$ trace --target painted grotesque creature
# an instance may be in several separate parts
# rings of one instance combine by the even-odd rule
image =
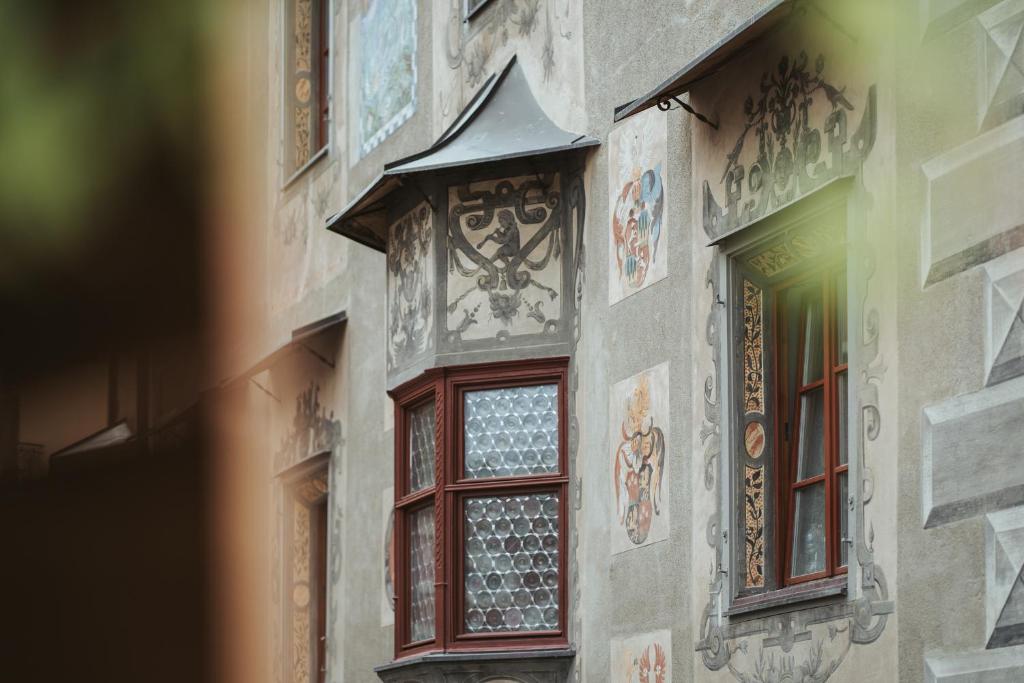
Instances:
[[[620,275],[630,287],[638,288],[643,285],[648,272],[658,257],[664,202],[664,193],[661,178],[660,164],[654,168],[645,170],[638,166],[633,167],[631,176],[623,186],[617,197],[612,221],[616,261]]]
[[[645,373],[626,400],[626,413],[621,426],[621,441],[615,456],[614,474],[616,485],[616,501],[619,523],[623,525],[631,542],[635,544],[646,542],[655,515],[660,515],[661,487],[664,468],[665,447],[663,430],[655,425],[651,413],[651,390],[649,378]]]

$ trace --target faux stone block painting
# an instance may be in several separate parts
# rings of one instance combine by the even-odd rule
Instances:
[[[433,330],[433,300],[435,285],[433,254],[432,212],[425,201],[403,216],[389,227],[387,265],[388,327],[388,371],[404,364],[428,350],[432,346]]]
[[[612,388],[609,413],[614,516],[614,522],[611,526],[611,550],[614,554],[667,539],[669,524],[666,447],[669,427],[669,366],[666,362],[618,383]]]
[[[653,109],[629,119],[626,123],[612,131],[609,137],[609,197],[610,219],[609,242],[609,304],[613,304],[667,276],[667,251],[665,218],[667,214],[665,179],[667,144],[666,118],[663,112]]]
[[[364,156],[376,147],[412,116],[415,110],[416,66],[416,0],[371,0],[360,25],[360,105],[358,123],[360,156]]]
[[[671,683],[672,678],[671,673],[672,656],[671,649],[671,631],[662,630],[622,639],[612,639],[611,644],[611,667],[609,680],[613,683]]]
[[[448,254],[446,339],[450,343],[469,340],[492,339],[502,341],[527,335],[556,336],[560,330],[562,311],[564,241],[563,230],[564,215],[558,173],[473,183],[449,188]]]

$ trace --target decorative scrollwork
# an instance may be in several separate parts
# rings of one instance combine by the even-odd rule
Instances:
[[[487,184],[465,185],[452,188],[448,226],[449,296],[447,306],[449,339],[494,337],[500,340],[523,334],[555,334],[559,330],[564,209],[556,175],[499,180],[488,190]]]
[[[844,87],[836,87],[824,78],[825,60],[820,54],[811,70],[806,53],[802,52],[794,59],[782,56],[775,70],[763,73],[758,100],[748,96],[744,104],[745,123],[732,148],[726,155],[726,163],[719,184],[724,184],[726,199],[724,211],[713,196],[709,181],[704,181],[704,231],[713,239],[758,219],[835,178],[853,174],[870,151],[875,141],[875,87],[869,89],[861,122],[852,139],[847,138],[847,112],[855,109],[846,95]],[[828,110],[820,129],[812,125],[812,111],[819,92],[828,101]],[[755,159],[748,170],[741,160],[747,138],[752,129],[758,142]],[[823,160],[822,133],[827,137],[827,152]],[[743,203],[745,189],[751,198]]]

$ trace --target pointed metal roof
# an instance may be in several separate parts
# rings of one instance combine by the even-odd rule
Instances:
[[[403,180],[415,175],[514,159],[569,151],[598,145],[599,141],[593,137],[567,132],[551,121],[537,103],[521,68],[514,56],[500,73],[492,74],[455,121],[431,147],[421,152],[385,165],[383,173],[346,207],[327,221],[327,228],[379,251],[386,251],[386,198],[403,184]]]

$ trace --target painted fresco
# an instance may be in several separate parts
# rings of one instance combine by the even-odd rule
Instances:
[[[394,623],[395,603],[395,571],[394,560],[395,556],[394,521],[394,487],[387,487],[382,493],[382,527],[383,531],[382,556],[383,562],[381,598],[381,626],[389,626]]]
[[[371,0],[360,24],[360,105],[358,117],[359,145],[360,156],[364,156],[376,147],[412,116],[415,110],[416,68],[416,0]]]
[[[451,342],[479,339],[496,339],[503,341],[522,335],[557,335],[561,324],[563,252],[563,212],[559,174],[512,178],[450,187],[449,192],[449,255],[447,289],[447,340]]]
[[[672,670],[671,631],[661,630],[624,639],[612,639],[611,644],[611,665],[609,681],[613,683],[672,683]]]
[[[656,108],[629,119],[609,134],[609,203],[610,211],[609,252],[609,304],[613,304],[667,276],[667,252],[665,218],[667,214],[665,180],[667,149],[667,127],[665,115]]]
[[[703,229],[712,240],[756,221],[837,178],[855,174],[873,146],[875,138],[876,100],[875,89],[840,75],[849,72],[840,62],[834,65],[822,46],[821,52],[808,45],[805,49],[780,52],[769,62],[760,62],[756,68],[739,70],[730,87],[713,92],[703,87],[694,88],[690,101],[698,110],[715,111],[721,118],[718,132],[703,124],[696,125],[694,139],[696,174],[701,183]],[[764,70],[761,64],[773,65]]]
[[[489,75],[501,69],[514,53],[526,74],[534,95],[545,112],[560,126],[568,130],[586,129],[582,71],[582,3],[571,0],[495,0],[467,21],[464,17],[464,0],[445,0],[445,4],[437,2],[433,13],[435,44],[432,79],[439,117],[435,117],[435,134],[439,134],[451,124]]]
[[[428,204],[424,202],[403,216],[389,227],[387,265],[388,325],[388,339],[387,358],[389,371],[424,353],[432,346],[433,330],[433,300],[435,285],[433,247],[432,213]]]
[[[864,514],[872,495],[851,505],[851,561],[860,578],[855,601],[793,611],[784,616],[735,620],[728,617],[728,593],[741,589],[758,590],[770,586],[764,570],[771,537],[766,538],[765,460],[773,443],[764,416],[767,387],[763,383],[765,300],[753,282],[741,283],[742,329],[731,341],[723,338],[726,311],[720,306],[729,273],[718,270],[717,250],[708,250],[707,288],[696,304],[707,313],[705,374],[703,419],[698,436],[704,448],[704,484],[693,487],[694,504],[709,532],[694,543],[693,564],[708,568],[694,573],[692,587],[703,598],[695,604],[698,638],[694,646],[707,670],[726,672],[742,683],[777,681],[824,681],[831,678],[856,645],[867,645],[882,637],[893,608],[883,566],[875,561],[876,538]],[[875,90],[863,74],[866,55],[823,17],[794,24],[691,90],[690,106],[716,120],[719,128],[693,121],[694,198],[694,219],[712,240],[764,218],[840,177],[856,175],[874,145],[876,132]],[[879,429],[879,383],[885,371],[878,349],[879,313],[866,302],[858,328],[864,332],[862,384],[852,392],[861,400],[862,432],[857,464],[851,458],[851,471],[862,471]],[[825,222],[811,233],[778,240],[742,264],[763,276],[784,277],[789,269],[845,238]],[[731,404],[723,402],[719,377],[735,344],[743,344],[734,406],[740,406],[735,453],[723,452],[722,417]],[[730,495],[718,468],[730,468],[743,499],[743,516],[725,528],[720,520],[723,498]],[[878,282],[871,279],[877,255],[861,241],[863,272],[850,271],[870,297],[876,296]],[[740,569],[729,574],[718,570],[727,564]],[[880,229],[868,219],[864,227]]]
[[[314,380],[309,382],[307,388],[299,392],[295,399],[295,407],[291,421],[274,455],[274,467],[277,472],[312,455],[327,450],[332,450],[341,443],[341,422],[335,416],[334,409],[328,410],[320,401],[320,384]]]
[[[669,363],[664,363],[618,383],[612,388],[610,403],[613,493],[615,521],[611,533],[611,553],[618,553],[667,539],[669,523],[666,449],[669,417]]]

